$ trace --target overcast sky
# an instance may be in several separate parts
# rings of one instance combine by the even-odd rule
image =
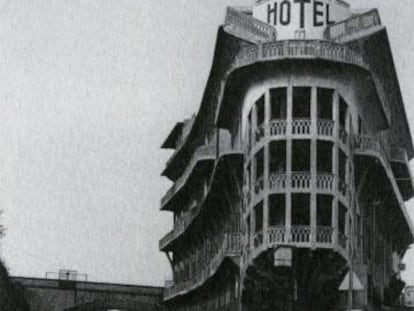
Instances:
[[[198,109],[211,64],[217,29],[224,19],[225,7],[229,5],[251,4],[252,0],[237,1],[225,0],[59,0],[0,0],[0,207],[5,211],[0,220],[7,228],[7,235],[0,243],[3,256],[13,275],[43,277],[48,270],[71,269],[88,274],[90,280],[97,281],[161,285],[170,273],[168,261],[158,250],[158,240],[173,227],[169,213],[159,211],[159,200],[171,184],[159,176],[170,153],[158,148],[175,122],[187,117]],[[388,27],[403,94],[410,120],[414,119],[414,88],[410,79],[414,68],[414,41],[412,37],[414,6],[413,0],[353,0],[354,7],[378,7],[383,21]],[[414,255],[413,264],[407,278],[414,283]]]

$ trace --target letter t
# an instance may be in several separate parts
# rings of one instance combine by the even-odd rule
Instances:
[[[311,0],[294,0],[295,3],[300,3],[300,28],[304,28],[305,26],[305,4],[311,2]]]

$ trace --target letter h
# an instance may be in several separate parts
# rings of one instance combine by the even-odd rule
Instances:
[[[273,5],[273,9],[271,5],[272,4],[268,4],[267,9],[267,19],[269,24],[271,24],[271,18],[273,14],[273,25],[277,25],[277,3],[276,1]]]

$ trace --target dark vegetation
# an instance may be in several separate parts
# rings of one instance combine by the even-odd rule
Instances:
[[[6,267],[2,260],[0,258],[0,311],[31,311],[28,304],[24,297],[23,288],[16,284],[12,283],[10,276]]]

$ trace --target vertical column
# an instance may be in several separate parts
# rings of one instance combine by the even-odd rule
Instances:
[[[265,144],[264,149],[264,188],[263,195],[264,193],[263,210],[263,236],[264,246],[268,245],[268,230],[269,202],[268,198],[269,188],[269,175],[270,157],[269,134],[270,107],[270,93],[268,89],[265,94],[265,120],[264,124],[265,128],[264,132],[265,136],[264,140]]]
[[[255,226],[255,222],[256,216],[254,211],[254,207],[253,207],[250,212],[250,253],[251,255],[254,248],[254,238],[256,229]]]
[[[271,116],[271,111],[270,94],[270,90],[266,90],[265,97],[265,119],[264,123],[265,127],[265,137],[266,139],[269,134],[269,124]]]
[[[350,243],[354,242],[350,240],[350,225],[351,221],[350,216],[350,212],[348,208],[346,214],[345,219],[345,235],[347,238],[346,250],[346,254],[349,255],[350,253]],[[352,258],[349,258],[349,260],[352,260]]]
[[[237,143],[238,141],[238,146],[237,146],[240,150],[244,150],[243,147],[243,126],[246,130],[246,126],[244,124],[245,121],[247,124],[247,119],[243,121],[243,111],[242,106],[243,108],[243,102],[239,107],[239,111],[238,109],[239,114],[238,118],[239,122],[238,127],[238,136],[236,139]],[[246,117],[247,118],[247,115]]]
[[[292,119],[293,121],[292,113],[293,109],[292,104],[292,95],[293,91],[291,82],[287,89],[287,112],[286,147],[286,173],[287,177],[286,196],[286,213],[285,217],[286,217],[285,221],[286,231],[285,240],[286,238],[288,242],[291,238],[291,228],[292,222],[291,218],[292,212],[291,184],[292,168]]]
[[[252,107],[252,137],[252,146],[255,146],[256,144],[256,134],[258,129],[257,118],[257,107],[255,102]],[[252,148],[253,150],[255,149],[253,148]]]
[[[252,108],[252,145],[255,146],[256,142],[257,121],[257,113],[256,106],[255,104]],[[254,193],[255,193],[254,189],[255,187],[257,175],[256,168],[256,163],[255,159],[256,159],[254,152],[251,153],[251,158],[252,180],[253,186],[252,188]],[[255,148],[252,148],[252,150],[253,152]]]
[[[316,92],[317,88],[313,86],[311,93],[311,139],[310,166],[312,185],[311,189],[310,206],[310,214],[311,236],[311,241],[312,247],[315,247],[316,240],[317,220],[317,200],[316,196],[317,182],[316,178],[317,172],[317,94]]]
[[[332,207],[332,220],[333,234],[332,241],[335,246],[337,246],[339,242],[338,235],[339,234],[338,227],[338,215],[339,217],[338,208],[338,199],[336,195],[333,200]]]
[[[338,243],[338,233],[339,235],[338,226],[338,194],[339,190],[338,187],[339,179],[338,162],[339,152],[338,148],[339,134],[339,98],[338,93],[339,92],[335,91],[333,96],[332,111],[333,111],[334,131],[335,142],[333,147],[332,158],[332,163],[333,173],[335,180],[335,188],[334,186],[335,194],[332,209],[332,216],[333,238],[333,242],[336,246]]]
[[[256,173],[256,158],[254,154],[254,147],[256,142],[257,120],[257,112],[255,102],[251,108],[251,121],[252,121],[251,125],[252,131],[251,136],[252,134],[251,140],[252,144],[251,145],[251,162],[250,166],[251,170],[251,200],[250,206],[248,212],[250,215],[250,237],[249,235],[250,254],[252,253],[254,242],[254,238],[253,240],[255,229],[255,215],[253,209],[252,203],[255,199],[255,187],[257,174]]]
[[[266,246],[268,241],[267,239],[268,233],[267,235],[268,229],[268,222],[269,208],[268,204],[269,202],[268,198],[269,188],[269,158],[270,160],[269,153],[269,145],[267,142],[264,148],[264,176],[263,205],[263,233],[264,243]]]

